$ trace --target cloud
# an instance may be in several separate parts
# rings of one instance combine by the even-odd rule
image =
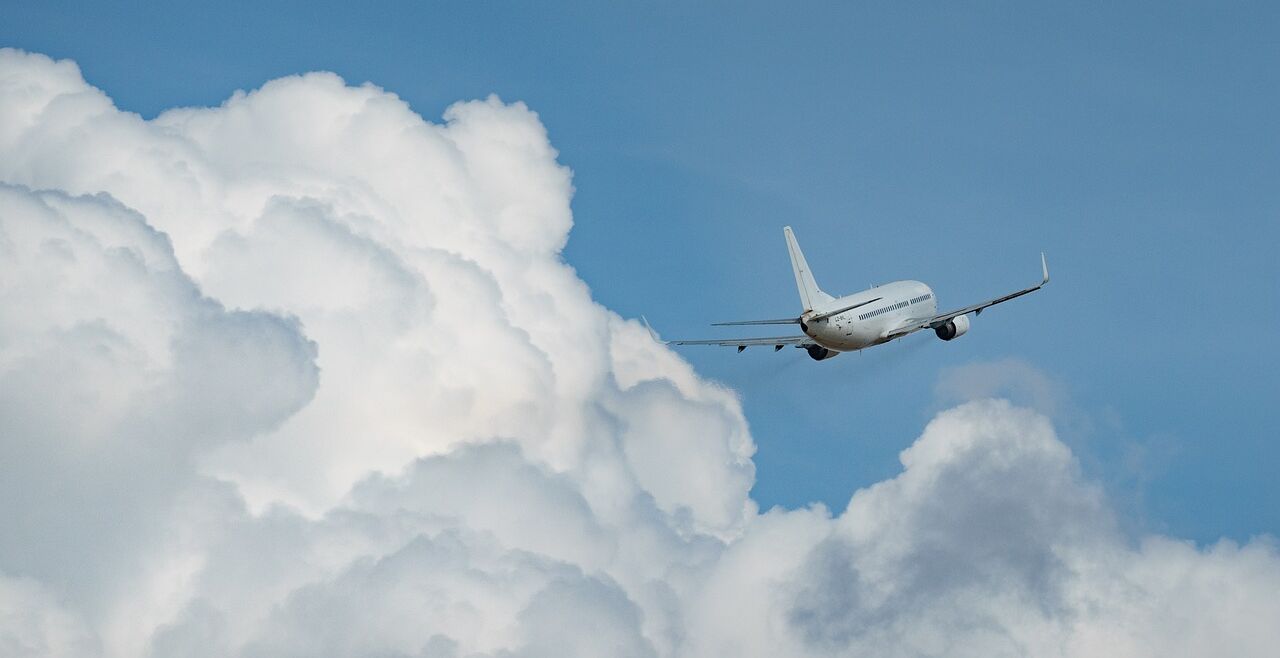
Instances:
[[[52,657],[67,658],[99,654],[100,648],[92,632],[77,615],[62,607],[52,593],[38,582],[31,579],[0,578],[0,649],[7,656],[18,658]]]
[[[1275,645],[1280,556],[1270,539],[1200,548],[1167,537],[1126,535],[1098,486],[1086,480],[1049,420],[1056,408],[1052,385],[960,370],[947,379],[965,402],[938,415],[903,455],[900,475],[853,494],[847,509],[834,515],[821,507],[760,513],[751,498],[754,446],[736,395],[701,377],[637,325],[599,306],[559,253],[571,227],[571,180],[532,110],[493,98],[454,105],[431,124],[386,90],[320,73],[277,79],[213,108],[177,108],[149,121],[117,109],[71,62],[0,49],[0,580],[0,654],[43,656],[311,656],[1098,655],[1268,655]],[[1030,391],[1033,410],[986,398],[1009,389]]]
[[[200,451],[270,431],[308,402],[316,386],[315,349],[294,319],[253,311],[231,311],[203,295],[179,267],[165,237],[148,226],[142,217],[107,196],[76,197],[0,183],[0,246],[5,272],[0,284],[0,416],[5,419],[0,451],[0,553],[4,572],[30,579],[85,608],[107,614],[123,595],[150,586],[158,599],[171,595],[172,582],[153,569],[172,557],[163,555],[169,500],[190,485]],[[150,612],[134,608],[130,614],[145,616]]]

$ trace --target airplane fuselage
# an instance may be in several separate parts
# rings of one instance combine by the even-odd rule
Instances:
[[[913,318],[930,318],[938,312],[936,298],[930,287],[919,281],[906,280],[894,282],[831,300],[801,317],[801,329],[817,344],[834,351],[854,351],[886,342],[885,334]],[[810,322],[811,317],[822,313],[827,309],[837,309],[869,301],[878,300],[833,316]]]

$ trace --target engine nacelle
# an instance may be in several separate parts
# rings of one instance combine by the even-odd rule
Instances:
[[[841,352],[828,349],[819,345],[814,344],[806,347],[806,351],[812,359],[820,361],[838,356]]]
[[[970,329],[970,321],[967,315],[962,315],[956,317],[935,329],[937,336],[944,341],[949,341],[965,334]]]

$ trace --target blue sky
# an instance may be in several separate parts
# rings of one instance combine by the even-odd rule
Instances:
[[[1187,5],[1158,3],[943,6],[812,4],[800,13],[771,4],[502,5],[486,3],[380,5],[357,13],[345,4],[221,4],[182,9],[43,3],[8,3],[0,43],[77,60],[87,77],[124,108],[149,116],[171,106],[211,104],[277,76],[320,68],[391,89],[430,119],[456,100],[496,94],[536,109],[576,180],[575,227],[565,254],[604,305],[632,318],[643,313],[667,336],[716,336],[710,321],[788,315],[798,307],[779,227],[793,225],[822,286],[836,294],[903,277],[929,281],[945,306],[965,304],[1036,280],[1038,251],[1047,250],[1055,281],[1043,292],[984,314],[966,337],[949,345],[926,336],[816,365],[798,352],[687,350],[697,370],[740,391],[758,445],[756,498],[764,505],[797,506],[816,499],[841,510],[853,490],[897,473],[897,457],[941,404],[933,390],[941,372],[964,364],[1010,358],[1032,364],[1062,388],[1059,430],[1136,526],[1201,540],[1280,532],[1276,407],[1280,397],[1280,350],[1276,350],[1280,271],[1273,254],[1280,243],[1280,41],[1280,11],[1268,3]]]

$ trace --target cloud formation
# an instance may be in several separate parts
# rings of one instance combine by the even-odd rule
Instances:
[[[177,108],[148,121],[118,109],[69,62],[3,49],[0,56],[0,652],[7,656],[788,656],[887,655],[1270,655],[1280,642],[1280,555],[1270,539],[1200,548],[1170,538],[1125,536],[1100,489],[1086,480],[1042,413],[983,398],[940,413],[903,455],[900,475],[853,494],[847,509],[759,510],[750,498],[754,445],[735,394],[703,379],[636,325],[599,306],[559,254],[571,228],[571,181],[533,111],[492,98],[453,105],[439,124],[425,121],[388,91],[318,73],[275,80],[213,108]]]

